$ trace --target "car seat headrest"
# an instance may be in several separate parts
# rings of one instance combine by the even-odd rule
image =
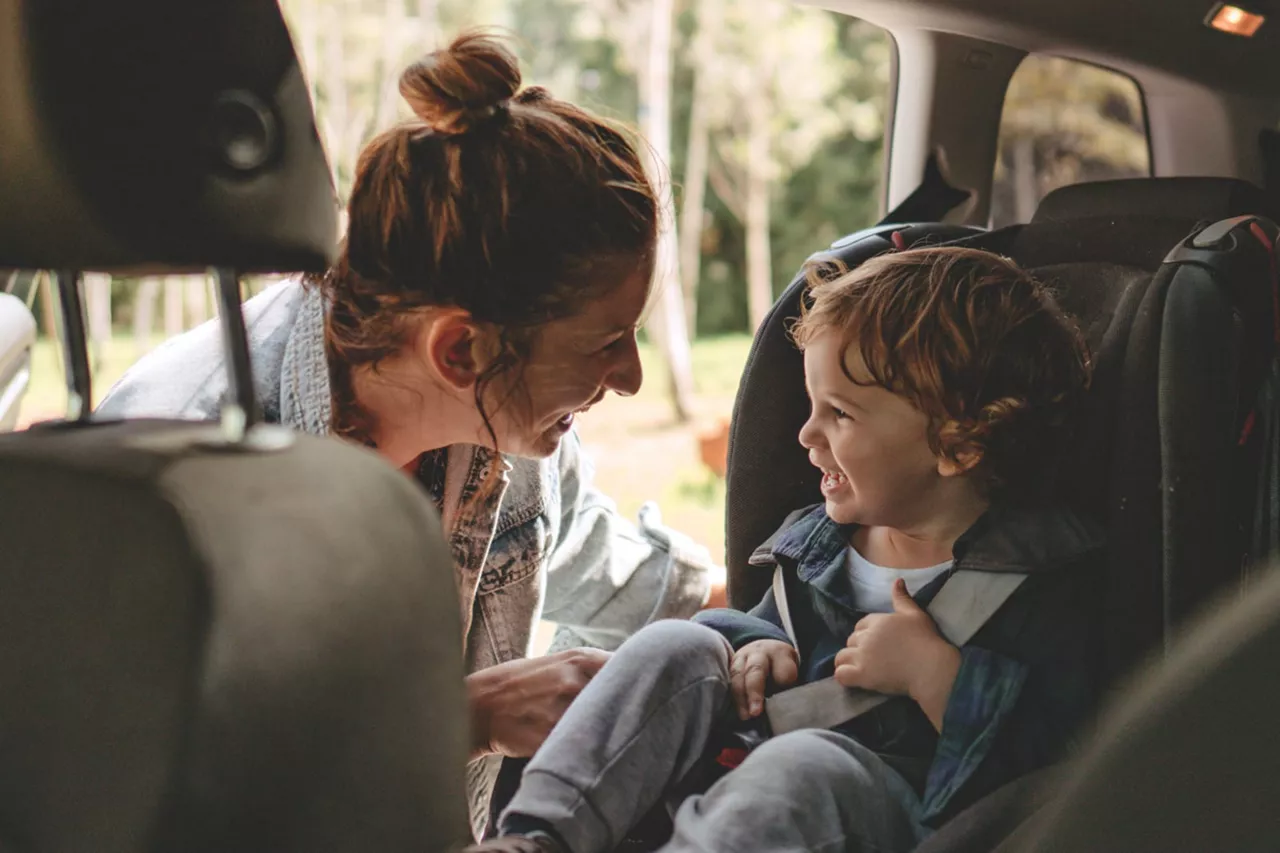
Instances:
[[[6,697],[0,735],[0,850],[63,850],[274,853],[403,853],[459,849],[468,835],[465,772],[468,743],[461,626],[451,556],[427,492],[363,447],[306,434],[276,453],[233,453],[204,445],[207,424],[133,420],[84,429],[43,428],[0,436],[0,614],[0,687]]]
[[[1175,178],[1141,178],[1092,182],[1068,185],[1051,192],[1040,203],[1032,219],[1033,223],[1053,222],[1100,216],[1146,216],[1160,218],[1172,217],[1214,221],[1243,214],[1268,214],[1268,205],[1263,191],[1255,185],[1239,179],[1203,177],[1179,177]]]
[[[115,270],[235,268],[245,272],[324,269],[331,261],[336,245],[337,211],[330,173],[313,120],[309,96],[280,10],[275,2],[224,3],[213,0],[128,0],[107,4],[85,4],[67,0],[0,0],[0,266]]]

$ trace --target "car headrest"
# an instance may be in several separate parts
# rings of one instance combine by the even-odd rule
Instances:
[[[130,420],[81,430],[49,426],[0,436],[0,686],[0,851],[85,850],[167,853],[416,853],[459,849],[468,837],[465,772],[468,739],[461,630],[451,557],[436,513],[424,490],[365,448],[306,434],[272,452],[229,452],[211,440],[212,424]]]
[[[324,269],[331,261],[336,244],[337,212],[330,173],[314,123],[309,96],[284,22],[275,2],[133,0],[88,4],[67,0],[0,0],[0,266],[115,270],[232,267],[245,272]]]
[[[1244,214],[1269,214],[1269,206],[1262,190],[1255,185],[1239,179],[1204,177],[1180,177],[1176,178],[1141,178],[1092,182],[1069,185],[1052,191],[1040,203],[1032,220],[1033,224],[1102,216],[1129,216],[1172,217],[1214,221]]]

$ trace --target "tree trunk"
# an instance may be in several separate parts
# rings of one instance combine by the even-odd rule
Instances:
[[[442,46],[436,43],[438,36],[438,0],[418,0],[419,43],[416,50],[420,53],[426,53]]]
[[[679,224],[679,260],[686,318],[692,337],[696,337],[697,291],[700,275],[701,243],[705,213],[705,197],[709,152],[709,124],[707,114],[707,87],[705,83],[706,72],[699,70],[695,82],[690,120],[687,156]]]
[[[1035,160],[1035,141],[1031,136],[1016,138],[1012,148],[1012,177],[1014,193],[1014,205],[1015,221],[1019,223],[1030,222],[1040,199]]]
[[[650,326],[665,356],[669,374],[671,397],[676,418],[679,423],[689,422],[693,414],[693,384],[691,355],[680,280],[679,253],[675,234],[668,224],[673,221],[673,202],[668,164],[671,150],[671,49],[674,7],[673,0],[652,0],[647,56],[640,75],[640,130],[650,144],[641,147],[649,176],[659,194],[661,208],[654,280],[658,298],[650,320]]]
[[[161,279],[150,277],[143,280],[135,297],[133,328],[136,356],[140,357],[150,351],[157,303],[160,292]]]
[[[297,0],[293,3],[294,13],[294,30],[304,71],[307,77],[309,94],[314,108],[317,98],[317,80],[320,65],[319,46],[319,25],[317,7],[317,0]]]
[[[57,372],[60,377],[64,374],[63,361],[63,352],[60,342],[59,304],[51,274],[47,272],[38,273],[41,292],[41,317],[47,339],[53,344],[52,349],[55,354]]]
[[[187,276],[184,280],[186,291],[185,297],[186,321],[187,328],[193,328],[204,323],[209,317],[209,309],[208,294],[205,277],[201,276]]]
[[[710,90],[708,70],[715,60],[715,38],[721,25],[720,0],[704,0],[698,9],[698,31],[695,37],[693,63],[695,76],[692,100],[679,229],[679,259],[686,317],[691,338],[696,338],[697,292],[700,275],[701,243],[705,214],[705,197],[708,174],[710,138],[709,104]]]
[[[164,279],[164,333],[167,338],[175,337],[184,331],[183,286],[183,281],[181,277],[169,276]]]
[[[770,234],[770,111],[769,102],[762,92],[747,100],[749,126],[748,132],[747,181],[745,226],[746,232],[746,255],[749,315],[753,334],[762,324],[773,303]]]
[[[396,115],[397,101],[399,97],[398,82],[401,71],[401,39],[406,24],[404,0],[386,0],[385,4],[380,62],[379,91],[373,126],[377,133],[389,126]]]
[[[99,273],[86,273],[83,278],[83,286],[86,302],[88,326],[87,330],[92,369],[95,373],[101,369],[104,361],[105,349],[110,340],[112,331],[111,304],[111,276]]]
[[[325,6],[323,30],[323,61],[318,74],[320,86],[324,93],[324,110],[319,114],[320,130],[326,138],[335,189],[345,198],[345,189],[340,180],[341,163],[345,163],[348,152],[348,139],[351,134],[345,67],[346,61],[344,38],[345,30],[340,11],[333,3]]]

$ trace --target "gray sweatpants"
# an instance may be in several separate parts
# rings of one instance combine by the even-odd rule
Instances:
[[[729,684],[730,646],[717,632],[690,622],[662,621],[648,626],[625,642],[576,700],[528,766],[519,789],[498,825],[502,831],[513,814],[532,816],[551,824],[574,853],[608,853],[653,806],[667,798],[703,755],[714,727],[734,714]],[[794,732],[768,740],[704,793],[687,798],[676,811],[674,836],[664,851],[835,851],[891,853],[911,850],[928,832],[920,823],[921,802],[908,783],[871,751],[839,733],[815,730]]]

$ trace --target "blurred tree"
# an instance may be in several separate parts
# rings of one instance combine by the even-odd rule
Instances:
[[[682,180],[680,187],[663,175],[663,189],[680,188],[679,240],[672,253],[685,299],[680,301],[689,336],[747,329],[748,266],[755,284],[757,315],[782,282],[771,272],[776,266],[789,274],[805,256],[840,234],[874,220],[877,206],[884,97],[887,90],[890,42],[882,32],[856,20],[813,9],[790,8],[778,0],[682,0],[675,10],[681,28],[670,41],[669,150],[662,158]],[[394,90],[402,67],[465,27],[479,25],[508,30],[529,83],[546,85],[556,94],[649,131],[654,112],[642,113],[642,99],[652,85],[649,35],[655,7],[647,0],[282,0],[309,78],[320,124],[341,197],[345,198],[358,151],[373,133],[406,113]],[[753,189],[751,261],[748,265],[747,189]],[[767,147],[748,147],[752,101],[758,140],[769,138]],[[777,42],[767,52],[768,75],[757,64],[763,42]],[[716,181],[699,180],[701,149]],[[695,90],[704,94],[694,123]],[[748,182],[748,166],[765,181]]]
[[[1056,57],[1030,55],[1024,59],[1010,81],[1002,115],[992,205],[992,224],[996,226],[1029,221],[1041,197],[1057,187],[1086,180],[1139,176],[1151,173],[1141,93],[1133,79],[1086,63]]]
[[[841,29],[834,15],[791,6],[781,0],[758,0],[728,5],[716,39],[705,39],[717,56],[699,65],[711,91],[711,147],[707,177],[721,204],[742,224],[750,326],[757,327],[774,301],[774,274],[773,212],[777,194],[831,140],[854,128],[872,136],[880,133],[881,113],[861,97],[849,79],[865,70],[859,58],[842,50]]]
[[[705,199],[710,150],[712,81],[718,51],[716,44],[723,21],[723,0],[701,0],[692,11],[694,30],[688,55],[688,64],[692,80],[685,153],[679,222],[679,255],[685,311],[690,333],[696,336],[697,320],[697,293],[700,275],[703,231],[706,218]]]
[[[757,310],[768,307],[803,259],[835,238],[876,220],[880,206],[881,154],[892,45],[884,31],[846,15],[780,6],[776,8],[795,18],[774,28],[788,32],[773,77],[772,87],[755,95],[773,99],[769,166],[775,175],[765,187],[755,186],[758,199],[767,188],[768,271],[760,261],[761,206],[755,207],[755,286]],[[746,107],[754,85],[763,85],[751,75],[756,67],[749,57],[731,55],[710,63],[733,97],[717,94],[714,100],[720,105],[710,168],[712,194],[707,199],[701,236],[702,276],[697,295],[698,334],[709,334],[751,327],[743,291],[748,289],[746,177]],[[721,50],[736,50],[733,28],[739,25],[730,19],[717,43]],[[738,44],[750,38],[737,34]]]
[[[619,44],[625,62],[637,73],[637,122],[642,140],[640,150],[647,172],[661,200],[658,243],[655,261],[654,298],[647,326],[664,356],[672,405],[677,422],[686,422],[692,417],[694,389],[689,334],[682,293],[671,170],[672,134],[674,0],[589,0],[585,7],[596,14],[596,26]]]
[[[670,164],[672,145],[672,42],[675,10],[673,0],[649,0],[647,47],[639,92],[639,120],[641,133],[646,143],[640,148],[648,173],[661,199],[658,244],[656,251],[654,282],[656,297],[650,320],[667,365],[670,394],[676,420],[682,423],[692,419],[694,390],[691,353],[681,277]]]

